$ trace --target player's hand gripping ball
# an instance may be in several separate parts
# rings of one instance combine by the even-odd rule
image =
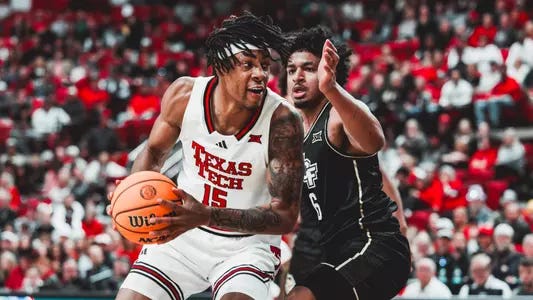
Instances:
[[[135,243],[142,244],[157,244],[164,243],[174,238],[173,234],[153,236],[149,232],[165,230],[170,224],[162,223],[157,224],[153,219],[159,217],[174,217],[176,214],[170,207],[159,204],[158,199],[162,199],[181,204],[182,200],[172,191],[176,186],[173,181],[158,172],[148,171],[140,171],[132,174],[119,183],[112,195],[110,211],[115,227],[121,234],[125,238]]]

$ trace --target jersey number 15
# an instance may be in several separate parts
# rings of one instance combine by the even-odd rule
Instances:
[[[204,184],[204,194],[202,203],[207,206],[216,207],[221,207],[223,208],[227,206],[227,202],[226,198],[227,196],[227,192],[223,190],[213,187],[208,184]]]

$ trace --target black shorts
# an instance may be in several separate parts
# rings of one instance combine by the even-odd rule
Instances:
[[[304,281],[300,284],[310,289],[318,300],[334,299],[343,300],[353,299],[364,300],[374,300],[391,299],[404,287],[408,278],[411,266],[409,245],[405,237],[399,233],[372,233],[369,239],[364,237],[342,241],[328,246],[324,249],[325,255],[323,262],[315,267]]]
[[[323,252],[322,248],[319,243],[320,237],[320,232],[316,229],[300,228],[294,244],[290,265],[289,272],[293,277],[296,283],[299,284],[303,282],[315,267],[323,261],[324,261]]]

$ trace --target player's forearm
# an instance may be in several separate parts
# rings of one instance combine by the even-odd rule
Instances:
[[[166,153],[157,153],[153,150],[152,150],[147,147],[145,147],[139,154],[135,160],[132,167],[132,173],[140,171],[144,171],[147,170],[159,172],[164,162],[164,158],[166,157]]]
[[[349,139],[357,142],[363,152],[369,154],[373,154],[379,151],[383,146],[385,141],[382,127],[377,119],[361,101],[357,100],[353,97],[343,88],[337,83],[335,88],[330,89],[325,95],[339,114]]]
[[[208,225],[221,228],[227,230],[256,234],[284,234],[292,231],[297,219],[297,214],[286,212],[277,211],[271,206],[267,207],[257,207],[250,209],[235,209],[210,207],[210,216]]]

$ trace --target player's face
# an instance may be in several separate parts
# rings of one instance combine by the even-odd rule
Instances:
[[[320,58],[309,52],[305,51],[300,51],[292,54],[289,58],[287,64],[287,96],[294,104],[298,108],[311,108],[321,103],[324,96],[320,91],[318,87],[318,82],[317,71],[320,60]]]
[[[243,52],[237,53],[235,56],[238,61],[229,72],[221,74],[220,78],[224,83],[227,93],[234,99],[247,109],[255,109],[260,105],[267,92],[267,85],[271,60],[269,55],[263,51],[259,50],[252,50],[251,53]]]

